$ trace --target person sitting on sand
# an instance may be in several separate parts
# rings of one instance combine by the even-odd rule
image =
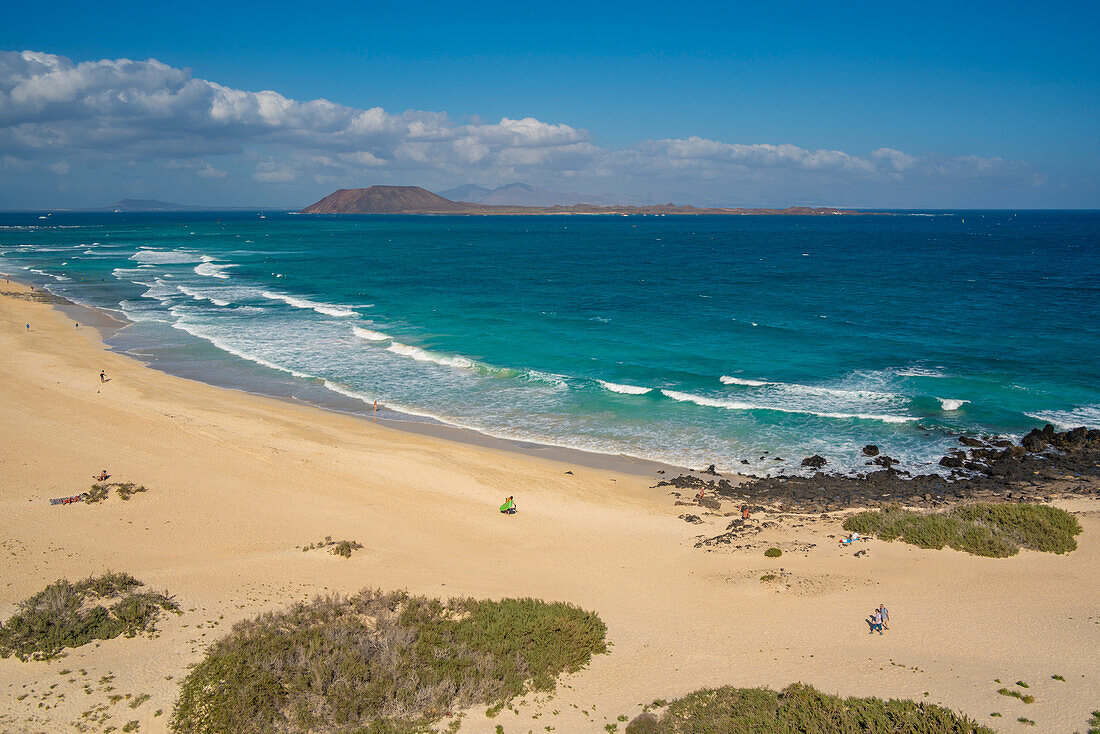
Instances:
[[[512,496],[508,496],[504,504],[500,508],[500,512],[503,514],[515,514],[517,511],[517,509]]]
[[[848,546],[861,538],[857,532],[852,532],[849,537],[843,538],[838,542],[842,546]]]
[[[105,468],[100,474],[93,477],[96,481],[101,481],[99,482],[106,481],[110,476]]]

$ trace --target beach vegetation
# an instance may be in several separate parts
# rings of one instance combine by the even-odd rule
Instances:
[[[1051,676],[1053,680],[1055,680],[1065,682],[1065,678],[1063,676],[1059,675],[1056,674]]]
[[[162,611],[180,612],[178,605],[166,594],[137,590],[144,585],[129,574],[108,572],[100,576],[88,578],[75,583],[60,579],[33,596],[19,603],[15,614],[0,626],[0,657],[15,656],[22,660],[45,660],[57,657],[64,648],[75,648],[96,640],[112,639],[121,635],[132,637],[140,633],[153,633]]]
[[[109,486],[105,484],[93,484],[85,494],[84,501],[87,504],[91,504],[101,502],[107,498],[109,491]]]
[[[1036,725],[1036,721],[1023,717],[1019,717],[1017,720],[1018,722],[1032,726]]]
[[[1088,734],[1100,734],[1100,709],[1092,712],[1091,716],[1088,723],[1089,727]]]
[[[808,685],[796,683],[778,692],[765,688],[736,688],[727,686],[715,689],[702,689],[670,703],[662,715],[642,714],[626,727],[627,734],[703,734],[713,732],[751,732],[763,734],[777,734],[795,731],[811,734],[830,734],[834,732],[864,732],[868,734],[891,734],[902,731],[923,734],[993,734],[992,730],[963,715],[933,704],[908,700],[868,698],[842,698],[823,693]]]
[[[760,577],[760,581],[765,583],[778,580],[779,577],[775,574],[768,573]]]
[[[176,734],[194,734],[232,731],[247,734],[275,731],[352,732],[399,734],[427,731],[448,712],[481,704],[499,708],[524,692],[553,690],[558,675],[585,667],[593,655],[607,652],[605,625],[596,615],[569,604],[527,599],[480,600],[461,598],[444,601],[398,592],[363,591],[353,597],[327,596],[237,623],[228,636],[214,643],[184,681],[169,727]]]
[[[117,483],[112,486],[115,486],[117,495],[124,501],[129,500],[133,494],[140,493],[148,491],[144,485],[137,485],[131,482],[127,482],[125,483]]]
[[[312,543],[302,548],[303,553],[311,550],[323,548],[329,548],[330,553],[346,558],[350,558],[353,552],[364,547],[363,545],[353,540],[348,540],[334,541],[331,536],[326,536],[324,540]]]
[[[774,547],[770,547],[765,551],[764,556],[774,558],[779,557],[783,554],[780,548]]]
[[[1001,558],[1016,555],[1020,548],[1062,554],[1077,548],[1075,536],[1081,532],[1081,526],[1073,515],[1059,508],[1035,504],[1006,504],[977,504],[957,507],[946,513],[925,513],[892,507],[881,510],[860,512],[846,519],[843,526],[845,530],[871,535],[887,541],[899,540],[922,548],[937,549],[949,547],[978,556]]]
[[[1000,695],[1017,698],[1026,704],[1030,704],[1034,702],[1034,696],[1028,694],[1024,694],[1018,691],[1005,688],[1002,688],[997,691]]]

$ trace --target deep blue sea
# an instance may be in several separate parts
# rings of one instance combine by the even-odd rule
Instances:
[[[109,309],[131,322],[110,343],[170,372],[341,407],[373,405],[498,436],[687,465],[773,474],[796,469],[803,457],[820,452],[835,471],[863,469],[862,445],[875,443],[913,472],[929,472],[961,432],[1018,436],[1041,424],[1100,426],[1100,212],[955,211],[883,216],[786,217],[556,216],[498,217],[307,216],[283,213],[116,214],[106,213],[0,214],[0,269],[79,303]]]

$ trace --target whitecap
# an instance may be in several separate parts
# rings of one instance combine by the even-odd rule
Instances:
[[[428,351],[421,348],[394,341],[387,349],[387,351],[422,362],[434,363],[439,365],[469,370],[478,370],[478,363],[468,358],[458,355],[443,355]]]
[[[326,315],[343,318],[357,316],[356,312],[347,307],[321,303],[272,291],[262,291],[261,295],[266,299],[281,301],[297,308],[311,310]]]
[[[384,333],[356,326],[352,326],[352,330],[355,335],[366,340],[377,342],[390,340],[392,337]]]
[[[962,407],[962,405],[970,403],[970,400],[960,399],[936,398],[940,403],[944,411],[955,411]]]
[[[208,293],[181,285],[177,287],[180,292],[191,297],[195,300],[205,300],[213,303],[218,306],[225,307],[230,306],[231,302],[216,298]]]
[[[1052,424],[1064,430],[1084,426],[1090,428],[1100,428],[1100,404],[1081,406],[1067,410],[1058,410],[1040,411],[1025,413],[1030,417]]]
[[[204,255],[201,258],[202,262],[193,269],[195,273],[202,276],[211,277],[222,279],[227,279],[230,277],[223,271],[234,266],[229,263],[218,263],[211,257]]]
[[[129,258],[130,259],[140,263],[151,264],[187,264],[198,262],[199,258],[193,253],[185,251],[174,250],[170,251],[147,249],[140,249]]]
[[[719,379],[723,384],[732,385],[737,385],[759,387],[768,385],[769,383],[765,381],[722,375]]]
[[[827,418],[873,420],[889,423],[903,423],[918,420],[914,417],[880,414],[827,412],[812,410],[808,408],[778,406],[719,399],[671,390],[660,390],[665,396],[680,402],[690,402],[703,407],[711,407],[739,411],[767,410],[788,413],[810,415]]]
[[[619,384],[608,382],[601,380],[596,380],[603,388],[616,393],[632,395],[642,395],[651,392],[652,388],[623,384]]]

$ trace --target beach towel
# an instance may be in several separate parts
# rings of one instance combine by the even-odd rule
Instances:
[[[83,495],[78,495],[69,497],[50,499],[50,505],[65,505],[77,502],[82,502],[84,498]]]

